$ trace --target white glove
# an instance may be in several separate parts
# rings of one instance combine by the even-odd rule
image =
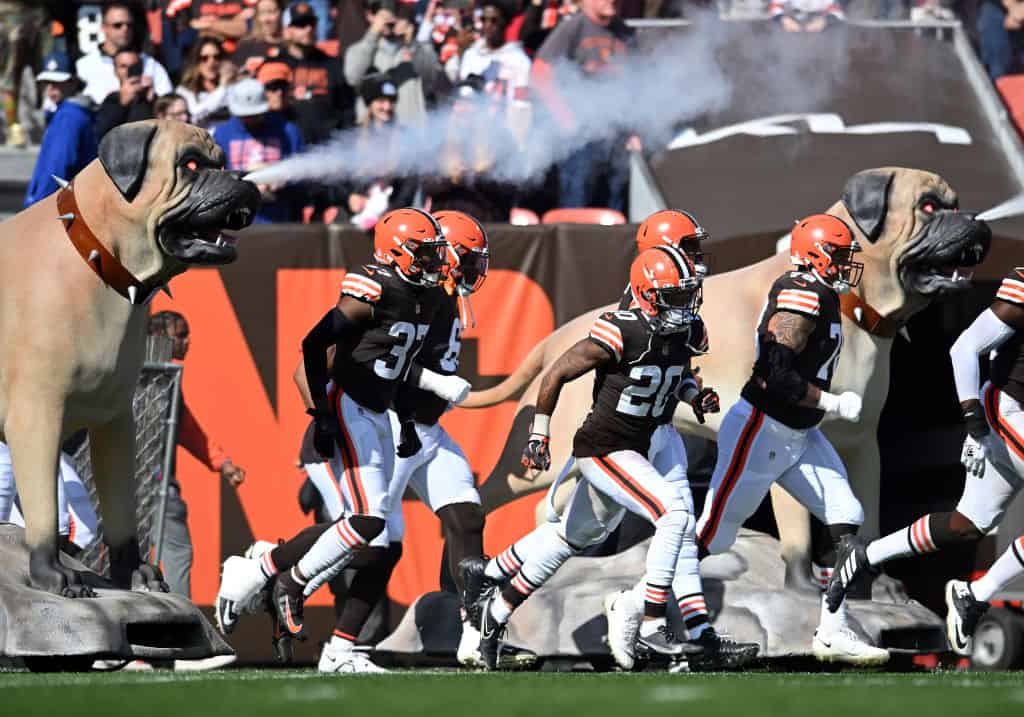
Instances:
[[[855,422],[859,421],[862,408],[862,398],[854,392],[848,391],[838,395],[822,391],[818,403],[818,407],[828,413],[848,421]]]
[[[456,375],[443,375],[423,368],[419,380],[418,387],[431,392],[457,406],[468,397],[472,387],[470,383]]]
[[[960,460],[966,469],[967,473],[975,478],[979,478],[983,477],[986,467],[986,458],[987,452],[984,444],[977,441],[969,435],[967,435],[964,442]]]

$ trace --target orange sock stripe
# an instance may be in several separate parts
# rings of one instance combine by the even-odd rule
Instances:
[[[715,496],[710,513],[709,519],[699,537],[700,542],[707,548],[713,540],[716,533],[730,495],[743,472],[754,440],[763,422],[765,414],[758,409],[754,409],[741,432],[739,441],[719,491]]]
[[[346,640],[350,641],[354,643],[356,641],[356,637],[345,632],[339,629],[334,629],[333,635]]]

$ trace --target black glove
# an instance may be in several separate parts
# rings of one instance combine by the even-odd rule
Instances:
[[[400,441],[396,451],[398,457],[403,458],[408,458],[416,454],[421,449],[422,445],[415,428],[415,422],[412,420],[404,420],[401,425],[400,437]]]
[[[522,465],[528,469],[543,470],[549,469],[551,464],[551,458],[549,444],[549,437],[539,434],[530,434],[526,447],[524,449],[521,460]]]
[[[984,410],[979,401],[971,400],[966,407],[963,408],[963,414],[966,424],[967,432],[975,441],[980,442],[990,431],[988,423],[986,419]]]
[[[313,443],[316,450],[324,459],[331,459],[334,454],[334,449],[340,435],[340,427],[334,413],[318,411],[314,409],[310,409],[306,412],[314,418],[314,432]]]
[[[697,395],[693,397],[689,403],[699,423],[701,424],[705,423],[705,413],[717,413],[720,409],[720,400],[718,395],[712,388],[706,387],[700,390]]]

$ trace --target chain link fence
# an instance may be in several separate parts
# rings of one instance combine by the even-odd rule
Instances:
[[[166,337],[148,337],[145,361],[133,400],[133,406],[136,425],[136,450],[135,473],[136,511],[140,551],[155,564],[160,563],[167,484],[163,478],[171,474],[176,443],[182,366],[170,362],[172,340]],[[93,506],[99,516],[99,502],[89,456],[89,442],[87,438],[73,453],[73,462],[87,490]],[[102,517],[96,530],[96,540],[80,555],[80,560],[91,569],[104,575],[108,567],[107,549],[103,539]]]

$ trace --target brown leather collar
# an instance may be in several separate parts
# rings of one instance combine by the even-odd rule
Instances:
[[[81,216],[74,194],[73,184],[67,184],[58,192],[57,205],[60,219],[72,244],[86,263],[106,285],[114,290],[134,305],[147,304],[159,286],[149,288],[134,276],[100,241],[91,230]]]
[[[884,338],[893,338],[898,334],[902,327],[901,323],[891,318],[883,316],[876,310],[868,304],[858,295],[851,291],[840,295],[841,312],[859,327],[871,334]]]

